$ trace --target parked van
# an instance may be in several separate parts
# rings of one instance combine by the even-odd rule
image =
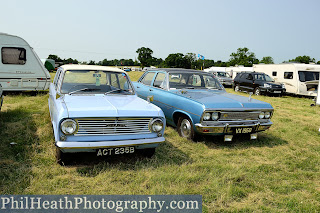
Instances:
[[[35,52],[25,40],[17,36],[7,34],[3,33],[0,33],[0,50],[1,48],[0,56],[1,60],[0,65],[0,83],[2,86],[3,91],[25,91],[40,90],[44,90],[48,89],[50,82],[50,75]]]
[[[317,96],[317,93],[319,81],[320,65],[314,64],[290,63],[285,63],[283,64],[258,64],[253,66],[254,71],[261,72],[265,73],[269,75],[277,82],[284,84],[286,89],[286,92],[289,93],[307,96]]]

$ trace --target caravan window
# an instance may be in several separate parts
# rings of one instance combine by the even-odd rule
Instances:
[[[319,80],[319,72],[304,71],[300,71],[298,72],[299,76],[299,80],[302,82],[310,81]]]
[[[293,72],[284,72],[284,79],[293,79]]]
[[[26,51],[24,48],[8,47],[3,47],[1,50],[2,59],[2,63],[5,64],[15,64],[24,65],[26,62]]]

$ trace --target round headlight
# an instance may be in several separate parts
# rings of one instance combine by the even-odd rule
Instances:
[[[266,119],[270,118],[271,113],[269,112],[265,112],[265,117]]]
[[[73,134],[76,130],[77,129],[77,125],[76,121],[75,121],[71,119],[68,119],[64,120],[61,124],[61,129],[64,134],[69,135]]]
[[[153,132],[157,132],[157,133],[161,131],[163,128],[163,121],[160,119],[154,119],[151,123],[151,129]]]
[[[264,112],[260,112],[259,117],[259,119],[263,119],[265,115],[265,113]]]
[[[213,112],[212,115],[212,120],[218,120],[219,116],[219,113],[217,112]]]
[[[203,117],[203,120],[207,120],[205,121],[210,120],[211,116],[211,114],[209,113],[205,113]]]

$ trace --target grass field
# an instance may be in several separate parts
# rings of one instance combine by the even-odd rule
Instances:
[[[153,158],[147,159],[137,155],[129,155],[118,158],[109,158],[97,159],[91,155],[74,155],[78,159],[73,165],[62,167],[55,162],[55,149],[47,103],[48,95],[46,91],[38,94],[28,93],[6,94],[3,107],[0,113],[0,194],[199,194],[203,195],[203,212],[320,212],[320,132],[320,107],[310,107],[311,99],[286,96],[281,98],[277,97],[254,97],[254,98],[271,103],[275,110],[273,118],[274,125],[267,132],[259,133],[258,140],[251,141],[247,137],[235,138],[233,142],[224,142],[222,137],[213,137],[205,138],[199,142],[193,142],[179,137],[174,128],[167,127],[165,132],[166,142],[160,145]],[[136,80],[143,73],[139,72],[130,72],[131,80]],[[237,93],[240,95],[249,96],[244,93]],[[230,88],[227,92],[233,92]]]

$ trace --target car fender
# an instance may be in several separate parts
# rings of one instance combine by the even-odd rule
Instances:
[[[173,121],[176,127],[179,119],[179,117],[184,116],[185,116],[190,119],[194,127],[194,120],[190,114],[182,110],[175,110],[172,115]]]

